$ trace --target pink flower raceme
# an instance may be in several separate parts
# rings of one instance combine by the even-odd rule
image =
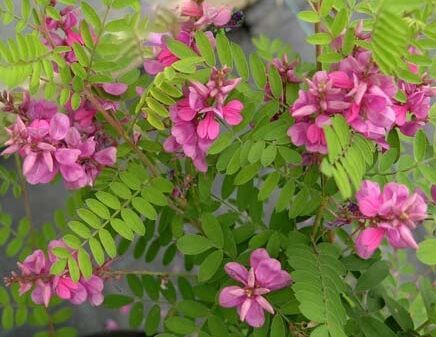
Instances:
[[[23,159],[23,173],[29,183],[33,184],[48,183],[60,172],[67,188],[75,189],[93,184],[100,171],[107,166],[114,166],[116,159],[116,148],[112,146],[113,141],[107,138],[94,121],[95,110],[85,108],[85,106],[76,111],[69,111],[69,115],[58,113],[56,108],[53,104],[43,101],[34,101],[25,96],[25,102],[20,106],[16,121],[7,131],[10,138],[5,144],[7,148],[2,152],[3,156],[17,152]],[[85,116],[84,111],[91,114]],[[82,119],[77,118],[80,113]]]
[[[214,140],[218,137],[220,130],[219,120],[231,125],[238,125],[242,120],[241,112],[243,108],[243,104],[238,100],[232,100],[226,103],[227,98],[239,83],[241,79],[227,79],[228,69],[225,68],[221,70],[214,69],[208,82],[204,84],[194,81],[185,91],[185,97],[180,100],[170,108],[170,117],[172,121],[171,136],[164,144],[165,150],[169,152],[176,152],[182,150],[184,154],[192,159],[197,169],[203,172],[207,171],[207,165],[205,159],[207,151]]]
[[[179,31],[175,34],[169,32],[161,33],[150,33],[146,46],[150,46],[154,57],[144,60],[144,70],[151,75],[155,75],[174,63],[179,60],[177,56],[172,53],[167,46],[166,39],[171,37],[181,42],[191,48],[194,52],[198,53],[195,41],[195,32],[199,30],[203,30],[211,25],[218,27],[223,27],[231,20],[232,14],[232,8],[226,6],[216,7],[201,1],[188,0],[181,4],[181,8],[182,24]],[[215,45],[215,38],[211,31],[204,32],[214,47]]]
[[[295,119],[295,124],[288,130],[288,134],[295,145],[300,146],[304,145],[307,151],[312,152],[327,153],[327,150],[323,127],[331,122],[329,117],[336,113],[342,113],[352,105],[345,98],[346,92],[342,87],[342,83],[338,82],[337,78],[341,76],[346,78],[346,74],[342,74],[341,72],[337,72],[330,74],[325,71],[320,71],[315,73],[312,80],[308,80],[309,89],[306,91],[300,90],[298,97],[291,108],[291,114]]]
[[[43,41],[48,47],[65,46],[72,47],[76,43],[84,45],[84,41],[79,32],[79,9],[70,6],[65,8],[60,11],[61,17],[59,21],[52,18],[46,18],[45,24],[50,38]],[[64,54],[65,60],[69,63],[73,63],[78,61],[73,50]]]
[[[404,185],[398,184],[393,182],[389,183],[381,190],[377,183],[369,181],[364,181],[356,196],[360,212],[362,213],[371,226],[363,230],[359,235],[356,241],[356,249],[359,256],[365,259],[369,258],[379,246],[384,237],[387,237],[389,244],[395,248],[404,248],[409,247],[417,250],[418,246],[412,235],[411,231],[426,218],[427,206],[423,197],[417,192],[410,194],[408,188]]]
[[[219,295],[219,304],[226,308],[236,307],[241,320],[253,327],[260,327],[265,323],[264,311],[269,311],[272,315],[275,311],[271,305],[263,296],[273,291],[281,289],[291,284],[291,277],[287,272],[281,269],[281,265],[279,261],[270,257],[265,249],[257,249],[251,253],[250,264],[251,268],[248,270],[240,264],[235,262],[230,262],[225,265],[225,271],[231,278],[241,283],[244,287],[234,286],[229,286],[222,289]]]
[[[223,6],[217,7],[210,4],[206,2],[193,0],[187,0],[182,3],[181,8],[181,12],[182,16],[189,18],[189,23],[185,23],[184,28],[190,24],[197,29],[202,29],[206,28],[211,25],[218,27],[222,27],[226,25],[231,19],[232,15],[232,8],[228,6]]]
[[[102,292],[104,287],[103,279],[97,275],[93,275],[88,279],[81,277],[78,282],[74,282],[71,278],[67,269],[59,276],[50,275],[50,268],[58,260],[53,253],[53,249],[59,247],[68,249],[63,241],[54,240],[49,243],[49,252],[47,256],[42,250],[36,250],[21,263],[17,263],[22,275],[13,273],[11,277],[7,278],[7,283],[19,282],[19,292],[21,296],[32,289],[31,298],[34,303],[48,306],[51,299],[55,295],[64,300],[68,300],[73,304],[81,304],[87,301],[94,306],[100,305],[103,301],[103,296]],[[75,258],[74,252],[72,257]]]
[[[352,103],[350,109],[347,109],[344,114],[351,127],[369,139],[375,140],[382,145],[386,146],[385,138],[387,134],[393,127],[395,123],[395,114],[393,102],[397,89],[392,78],[382,74],[373,61],[370,51],[362,51],[353,56],[349,56],[340,62],[338,66],[339,72],[333,73],[341,75],[332,77],[335,84],[347,90],[346,96]]]
[[[399,81],[399,89],[406,95],[406,102],[396,102],[394,108],[396,115],[396,123],[402,133],[408,136],[414,136],[418,130],[424,126],[428,121],[428,117],[430,109],[430,105],[431,97],[436,96],[436,88],[432,87],[428,84],[424,83],[421,85],[407,83],[403,81]]]

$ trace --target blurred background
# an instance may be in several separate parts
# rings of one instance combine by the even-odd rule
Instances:
[[[243,9],[246,17],[244,26],[229,34],[230,38],[240,44],[248,52],[254,50],[251,37],[263,34],[271,38],[279,38],[289,43],[294,51],[300,54],[304,61],[314,61],[314,51],[313,47],[305,43],[305,37],[311,33],[312,27],[296,19],[296,13],[306,8],[306,2],[302,0],[210,0],[214,3],[230,4]],[[28,187],[34,225],[40,227],[45,223],[53,222],[53,212],[64,207],[67,195],[68,194],[61,183]],[[80,336],[87,336],[94,333],[104,331],[108,319],[114,320],[121,327],[127,328],[128,315],[113,311],[109,311],[102,308],[94,308],[85,305],[73,308],[74,312],[72,325],[78,330]],[[25,214],[22,201],[15,199],[11,194],[1,198],[0,203],[5,211],[13,216],[13,222],[17,223]],[[132,269],[163,270],[158,264],[145,265],[143,260],[137,261],[127,256],[118,264],[122,264],[122,269]],[[6,258],[3,248],[0,252],[0,280],[16,268],[16,260]],[[145,14],[154,12],[157,6],[170,6],[175,4],[178,0],[142,0]],[[0,330],[0,337],[30,337],[36,330],[30,327],[22,327],[8,332]],[[0,26],[0,35],[2,40],[13,37],[14,31],[13,27]],[[116,292],[123,293],[125,289],[122,284],[113,282],[107,286]],[[13,158],[6,162],[0,156],[0,165],[5,165],[12,170],[16,167]],[[102,10],[100,0],[90,0],[89,2]],[[15,1],[18,5],[19,1]]]

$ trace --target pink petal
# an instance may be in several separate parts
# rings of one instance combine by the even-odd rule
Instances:
[[[248,310],[245,315],[245,320],[249,325],[253,327],[258,328],[263,326],[265,322],[264,310],[263,309],[257,302],[258,301],[252,301],[252,302],[248,308]],[[241,307],[241,311],[242,313],[242,309]]]
[[[128,88],[128,85],[124,83],[104,83],[102,86],[105,92],[111,95],[116,96],[120,96],[126,92]]]
[[[113,166],[116,162],[116,158],[117,152],[116,148],[112,146],[105,149],[98,151],[100,152],[95,153],[94,158],[98,163],[107,166]]]
[[[287,286],[291,283],[291,279],[289,274],[285,271],[281,269],[281,265],[279,261],[275,259],[269,258],[270,259],[265,259],[260,262],[255,270],[256,279],[256,283],[261,287],[266,288],[270,290],[277,290],[283,288]]]
[[[272,314],[274,314],[274,310],[271,304],[262,296],[256,296],[255,299],[256,302],[265,310],[271,313]]]
[[[250,256],[250,266],[255,269],[256,269],[260,262],[265,259],[270,259],[270,257],[266,249],[262,248],[260,248],[253,251]]]
[[[217,138],[219,134],[220,128],[220,127],[219,123],[215,120],[214,113],[207,113],[204,119],[199,122],[197,128],[197,133],[199,137],[203,138],[207,138],[211,140],[213,140]]]
[[[310,115],[315,112],[319,110],[318,109],[315,105],[309,104],[307,105],[305,105],[293,111],[292,114],[293,117],[299,117],[306,116]]]
[[[402,239],[409,247],[414,249],[418,249],[418,245],[415,240],[409,228],[403,225],[402,225],[398,228],[399,232],[399,233]]]
[[[237,125],[241,123],[242,119],[242,117],[241,112],[244,107],[244,105],[238,100],[232,100],[223,107],[223,116],[226,122],[230,125]]]
[[[239,306],[244,302],[246,298],[244,289],[241,288],[236,286],[230,286],[223,289],[222,289],[219,295],[219,305],[225,308],[229,308]]]
[[[356,251],[359,256],[364,259],[367,259],[371,257],[376,249],[378,248],[382,241],[386,232],[386,229],[370,227],[365,229],[361,232],[357,238],[355,243],[356,247]]]
[[[23,174],[26,176],[32,169],[35,164],[37,157],[37,156],[35,153],[31,152],[30,154],[25,157],[23,164]]]
[[[333,85],[336,87],[347,89],[351,89],[353,86],[353,82],[350,78],[345,72],[341,71],[336,71],[328,73],[329,79],[333,81]]]
[[[228,262],[224,267],[225,272],[233,279],[245,285],[247,285],[248,279],[248,272],[246,268],[242,265],[238,263],[234,262]]]
[[[73,182],[79,179],[85,175],[86,175],[86,173],[83,167],[76,163],[72,163],[74,164],[66,165],[61,165],[60,167],[60,171],[65,181],[69,182]]]
[[[356,194],[356,199],[357,199],[360,211],[365,215],[369,217],[375,216],[378,212],[381,205],[381,194],[379,185],[376,183],[365,179],[362,183],[360,190]]]
[[[62,148],[57,150],[56,149],[55,156],[56,160],[61,164],[64,165],[70,165],[76,162],[78,159],[81,153],[81,151],[77,149],[74,149]]]
[[[62,140],[66,136],[68,131],[70,127],[70,122],[68,116],[64,114],[58,113],[53,116],[53,117],[50,122],[49,135],[55,140]]]
[[[147,60],[145,61],[144,62],[144,70],[150,75],[155,75],[159,73],[164,70],[165,67],[164,67],[162,63],[156,60]]]

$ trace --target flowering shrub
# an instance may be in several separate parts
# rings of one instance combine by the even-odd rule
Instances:
[[[225,34],[241,25],[242,12],[200,0],[185,0],[151,18],[143,17],[139,0],[102,0],[105,10],[100,14],[86,1],[64,0],[22,0],[19,11],[11,0],[2,1],[0,12],[4,25],[15,25],[17,38],[0,42],[0,81],[8,88],[0,95],[2,156],[15,158],[16,172],[0,167],[0,193],[24,197],[26,216],[18,222],[0,208],[0,246],[5,246],[5,254],[18,261],[16,270],[4,275],[5,287],[0,287],[1,324],[5,331],[28,323],[39,327],[35,336],[75,336],[78,331],[66,324],[73,313],[61,303],[101,305],[129,316],[129,327],[160,336],[386,337],[434,335],[436,299],[432,283],[436,254],[434,211],[436,206],[435,135],[436,114],[430,103],[436,91],[433,85],[434,1],[370,1],[314,0],[297,16],[316,28],[306,41],[315,46],[316,64],[305,64],[284,42],[261,37],[253,39],[257,50],[249,56]],[[71,193],[65,208],[54,213],[54,223],[38,227],[38,214],[31,214],[28,191],[29,185],[55,183],[59,178]],[[122,270],[122,258],[131,255],[142,262],[140,270]],[[108,319],[107,330],[119,329],[117,321]],[[158,271],[148,265],[154,260],[162,265]],[[129,289],[123,290],[117,285],[126,280]],[[408,262],[415,254],[419,262]]]

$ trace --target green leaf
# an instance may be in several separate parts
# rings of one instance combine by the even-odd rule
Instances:
[[[340,35],[346,26],[348,22],[348,14],[346,9],[342,9],[336,14],[335,18],[331,27],[332,34],[334,38]]]
[[[199,282],[205,282],[209,280],[217,271],[221,266],[223,258],[223,254],[222,250],[216,250],[207,256],[201,264],[199,269],[198,278]]]
[[[91,236],[92,235],[90,230],[88,226],[87,226],[81,222],[77,221],[70,221],[68,224],[69,228],[76,234],[81,237],[85,239],[89,239]]]
[[[275,315],[275,316],[272,322],[271,327],[270,337],[285,337],[286,335],[285,326],[283,321],[280,315]]]
[[[94,213],[89,210],[84,208],[81,208],[76,211],[76,212],[80,218],[93,228],[98,229],[101,227],[101,223],[99,219]]]
[[[414,139],[414,149],[413,147],[414,153],[414,157],[417,162],[421,161],[424,159],[426,150],[427,139],[425,133],[421,130],[419,130],[416,135]]]
[[[157,218],[157,213],[153,206],[147,201],[144,199],[139,197],[135,197],[132,201],[132,204],[135,209],[136,210],[147,218],[151,220],[156,220]]]
[[[234,184],[237,185],[242,185],[246,183],[255,177],[259,171],[260,167],[260,163],[255,163],[244,167],[236,176],[234,180]]]
[[[12,307],[11,306],[7,306],[3,308],[2,313],[2,320],[1,318],[3,329],[6,330],[10,330],[13,328],[14,324],[14,312]]]
[[[269,145],[263,152],[261,158],[261,164],[265,167],[266,167],[272,164],[274,161],[277,155],[277,147],[274,145]]]
[[[258,198],[258,200],[262,201],[268,199],[272,193],[276,188],[280,179],[280,174],[277,172],[272,172],[266,179],[259,191]]]
[[[257,54],[251,54],[250,57],[250,66],[252,75],[256,85],[258,88],[263,89],[265,88],[267,78],[266,77],[266,72],[265,65]]]
[[[199,50],[201,55],[205,60],[208,65],[212,67],[216,65],[214,64],[216,63],[214,50],[206,34],[202,31],[198,31],[195,35],[196,45]]]
[[[243,79],[247,81],[249,78],[249,68],[247,60],[244,52],[242,48],[237,44],[232,42],[231,44],[233,59],[234,60],[236,69],[238,73]]]
[[[50,274],[55,275],[61,275],[65,270],[67,263],[67,259],[59,259],[51,266],[50,270]]]
[[[221,32],[217,34],[216,39],[216,47],[219,59],[222,66],[226,66],[232,69],[233,65],[232,51],[231,49],[229,40],[223,32]]]
[[[383,298],[389,310],[394,318],[398,324],[403,330],[404,331],[412,331],[414,328],[414,324],[412,319],[410,315],[406,309],[399,303],[394,300],[388,296],[383,296]]]
[[[125,185],[121,183],[116,181],[117,182],[113,182],[110,186],[110,188],[114,194],[123,199],[127,199],[125,200],[131,199],[132,195],[130,189]]]
[[[365,337],[396,337],[397,335],[386,325],[382,322],[375,318],[368,316],[364,316],[359,319],[359,324],[362,332]]]
[[[135,303],[134,303],[130,311],[129,316],[129,327],[134,328],[136,329],[140,327],[144,318],[144,304],[139,302]]]
[[[81,247],[78,251],[78,262],[80,270],[85,279],[89,279],[93,274],[93,270],[91,261],[88,253],[82,248]]]
[[[80,272],[79,267],[77,262],[74,258],[70,257],[69,259],[68,257],[68,268],[71,278],[73,282],[78,282],[80,278]]]
[[[427,239],[421,242],[417,251],[417,258],[423,263],[432,266],[432,265],[436,265],[436,239],[432,238],[431,239]]]
[[[198,57],[198,55],[190,48],[183,43],[179,41],[172,39],[167,39],[166,42],[168,47],[171,52],[179,58],[182,59],[192,57]]]
[[[319,62],[330,64],[339,62],[340,61],[344,58],[343,57],[341,54],[333,52],[329,52],[331,53],[324,53],[319,56],[318,59]]]
[[[109,211],[107,207],[99,201],[94,199],[87,199],[85,202],[89,209],[103,219],[110,219],[111,216]]]
[[[273,96],[273,97],[277,98],[281,98],[282,97],[283,87],[282,80],[281,76],[276,67],[272,66],[271,68],[270,66],[269,77],[269,82]]]
[[[105,250],[109,257],[114,258],[117,254],[115,242],[110,232],[105,229],[100,229],[98,235],[99,233],[99,238]]]
[[[190,334],[194,332],[196,328],[194,322],[191,320],[185,318],[174,316],[170,317],[165,320],[165,325],[169,330],[178,334],[182,334],[185,335]]]
[[[228,131],[223,133],[219,136],[219,137],[212,145],[208,150],[208,154],[213,155],[221,153],[225,149],[232,144],[233,138],[233,133],[232,131]]]
[[[127,208],[121,210],[121,216],[124,221],[128,226],[128,227],[136,233],[143,236],[143,234],[144,236],[146,231],[145,226],[142,220],[141,219],[133,210]]]
[[[99,16],[91,5],[90,5],[85,1],[81,0],[81,10],[86,20],[86,21],[95,29],[97,36],[102,28],[102,24]]]
[[[105,296],[104,300],[104,304],[107,308],[114,309],[118,309],[122,307],[132,303],[134,299],[130,297],[125,295],[115,294],[110,294]]]
[[[142,283],[138,276],[134,275],[127,275],[127,282],[130,289],[136,297],[142,298],[144,294],[143,284]]]
[[[160,308],[158,305],[154,305],[150,310],[147,316],[145,324],[145,333],[150,336],[155,334],[158,330],[160,324],[161,314]]]
[[[110,223],[115,232],[119,234],[122,237],[130,241],[132,241],[134,237],[134,235],[129,225],[128,225],[123,221],[119,219],[115,218],[117,219],[111,219]]]
[[[260,160],[261,157],[264,149],[265,147],[265,142],[263,141],[258,141],[251,146],[249,151],[248,154],[248,160],[251,164],[255,163]]]
[[[177,247],[183,254],[190,255],[195,255],[200,254],[211,248],[212,248],[212,243],[206,238],[202,236],[193,234],[189,234],[182,237],[177,241]]]
[[[93,256],[95,260],[99,266],[103,265],[105,261],[103,248],[102,247],[99,241],[93,237],[89,239],[89,246]]]
[[[325,45],[330,43],[331,41],[331,36],[327,33],[321,32],[323,33],[316,33],[307,37],[306,40],[309,44],[318,45]]]
[[[318,14],[316,12],[309,10],[306,11],[300,11],[297,15],[298,18],[303,21],[311,23],[316,23],[320,22],[320,18]]]
[[[209,311],[210,311],[209,308],[202,304],[197,301],[189,300],[184,300],[177,303],[176,308],[177,310],[187,316],[194,318],[204,317],[208,315]]]
[[[389,274],[389,265],[384,261],[378,261],[373,264],[366,272],[361,275],[357,281],[355,289],[357,291],[362,291],[367,290],[373,288],[382,282]]]
[[[202,215],[201,220],[202,226],[204,233],[209,240],[217,247],[219,248],[223,248],[224,244],[224,237],[222,229],[220,224],[215,216],[209,213],[206,213]]]

